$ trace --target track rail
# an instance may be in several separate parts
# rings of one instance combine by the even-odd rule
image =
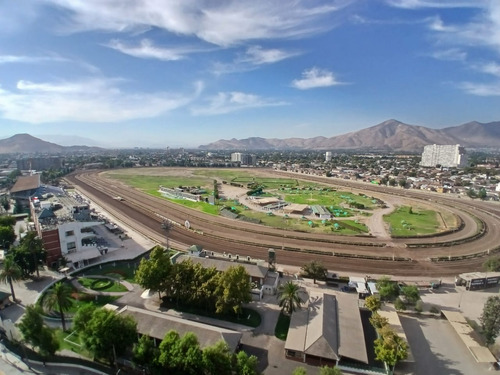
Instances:
[[[170,239],[181,244],[190,245],[194,243],[203,245],[204,249],[266,259],[268,248],[272,247],[278,251],[278,261],[282,264],[300,266],[313,258],[320,260],[330,269],[382,274],[435,276],[453,274],[480,268],[485,258],[474,258],[451,262],[439,262],[433,263],[429,259],[433,257],[471,254],[471,245],[478,251],[488,250],[498,243],[495,234],[488,230],[479,238],[474,239],[472,243],[453,246],[439,246],[431,248],[407,249],[406,244],[422,242],[422,239],[394,239],[390,245],[380,239],[368,237],[337,237],[330,235],[318,235],[288,231],[211,216],[191,210],[161,198],[151,196],[123,184],[115,180],[105,179],[96,172],[86,172],[68,176],[67,180],[102,205],[110,208],[118,214],[130,219],[133,226],[154,239],[165,238],[165,234],[160,225],[164,217],[176,224],[168,235]],[[462,202],[454,202],[443,201],[442,204],[459,213],[464,223],[464,229],[439,238],[439,242],[456,241],[478,234],[477,220],[481,221],[486,229],[493,224],[495,229],[498,221],[497,213],[482,207],[472,207]],[[194,230],[188,230],[183,226],[184,220],[189,220]],[[374,191],[379,195],[395,192],[382,192],[378,189]],[[120,201],[113,198],[119,195],[126,200]],[[351,188],[362,189],[366,186],[347,186]],[[333,183],[322,179],[317,179],[322,183]],[[471,210],[475,213],[476,221],[471,215]],[[430,195],[426,195],[424,199],[428,200]],[[417,196],[412,199],[423,199]]]

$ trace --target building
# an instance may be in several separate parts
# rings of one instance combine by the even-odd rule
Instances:
[[[14,185],[10,190],[10,196],[15,200],[18,210],[23,210],[29,208],[31,198],[42,194],[41,188],[40,177],[39,173],[27,176],[19,176],[16,181]]]
[[[17,168],[20,170],[41,170],[56,169],[60,169],[63,167],[63,163],[64,159],[60,157],[38,157],[36,158],[31,158],[21,159],[17,160]]]
[[[182,262],[190,259],[193,263],[197,263],[206,268],[214,267],[218,272],[224,272],[231,267],[240,266],[240,265],[244,267],[250,278],[250,282],[254,285],[255,290],[251,293],[259,294],[261,299],[263,294],[270,295],[276,294],[279,281],[278,273],[274,272],[270,272],[268,268],[258,264],[255,264],[249,257],[245,257],[234,254],[226,254],[225,252],[223,257],[219,257],[215,256],[215,253],[204,250],[194,249],[194,251],[192,246],[189,250],[191,255],[180,255],[172,260],[176,262]]]
[[[92,228],[104,223],[92,219],[89,205],[68,196],[62,189],[58,194],[46,199],[32,199],[30,206],[32,225],[41,239],[47,253],[46,266],[57,268],[62,257],[68,260],[71,266],[77,268],[85,264],[88,260],[96,258],[107,252],[107,248],[101,246],[100,242]]]
[[[327,151],[325,154],[325,162],[330,162],[332,159],[332,152]]]
[[[231,162],[238,162],[242,165],[244,165],[251,166],[256,164],[256,159],[255,155],[241,153],[237,152],[238,153],[231,153]]]
[[[495,287],[500,284],[500,272],[472,272],[468,273],[464,273],[457,276],[455,280],[456,285],[463,285],[468,290],[475,290],[488,288]]]
[[[468,161],[465,148],[459,145],[438,145],[435,144],[431,145],[425,145],[420,165],[423,167],[435,167],[439,165],[443,167],[456,168],[462,168],[466,166]]]
[[[153,339],[156,346],[158,346],[169,331],[174,330],[182,337],[189,332],[194,333],[198,340],[201,349],[211,346],[222,340],[228,344],[229,350],[233,353],[236,351],[240,344],[242,333],[235,331],[198,322],[169,315],[159,312],[142,309],[130,306],[125,306],[116,313],[125,316],[132,316],[137,323],[137,330],[140,335],[146,335]]]
[[[360,310],[358,306],[358,300],[348,295],[314,294],[310,293],[304,307],[293,312],[285,345],[285,356],[290,359],[314,365],[324,366],[342,365],[344,361],[351,363],[368,364],[369,362]]]

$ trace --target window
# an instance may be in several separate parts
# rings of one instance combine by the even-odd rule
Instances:
[[[68,231],[65,232],[66,237],[73,236],[74,236],[74,231],[72,230]]]
[[[76,250],[76,243],[74,242],[68,242],[67,244],[67,248],[68,252],[75,252]]]

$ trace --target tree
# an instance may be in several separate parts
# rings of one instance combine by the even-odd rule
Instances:
[[[133,351],[133,359],[135,363],[145,366],[151,369],[156,361],[158,355],[158,351],[155,347],[154,341],[150,337],[146,335],[142,335],[136,344],[134,344]]]
[[[46,257],[46,252],[43,247],[43,244],[41,240],[34,231],[32,231],[27,233],[25,237],[20,242],[19,246],[12,248],[12,251],[15,262],[20,266],[23,272],[23,277],[26,278],[33,274],[36,271],[39,278],[39,269]]]
[[[242,312],[242,303],[247,303],[251,301],[251,288],[250,277],[246,270],[242,265],[230,267],[220,275],[219,284],[217,288],[216,313],[226,313],[231,311],[238,315]]]
[[[335,367],[322,366],[320,369],[319,374],[320,375],[342,375],[342,371],[339,368]]]
[[[258,375],[257,368],[258,360],[256,356],[253,355],[249,356],[244,351],[240,351],[236,356],[236,375]]]
[[[53,330],[46,326],[43,326],[40,335],[40,341],[38,346],[40,355],[44,358],[55,354],[55,353],[59,348],[59,342]]]
[[[483,268],[488,272],[495,272],[500,271],[500,257],[496,256],[498,257],[494,257],[490,258],[483,263]]]
[[[379,330],[379,337],[374,342],[374,347],[377,360],[384,362],[391,370],[391,373],[394,373],[394,369],[397,362],[407,358],[408,354],[408,346],[405,340],[399,336],[387,325]]]
[[[0,216],[0,226],[14,227],[15,223],[16,224],[16,218],[10,215],[6,215],[4,216]]]
[[[172,266],[168,252],[165,252],[163,248],[157,245],[151,252],[148,260],[142,259],[135,274],[135,279],[140,286],[146,289],[158,292],[159,299],[161,296],[161,291],[165,291],[167,288],[166,284],[168,279],[171,277]]]
[[[368,319],[373,327],[377,330],[381,329],[382,328],[387,325],[389,321],[388,318],[381,316],[379,313],[375,312],[371,314],[373,315]]]
[[[403,294],[410,305],[411,304],[415,304],[419,299],[420,301],[420,294],[417,286],[413,285],[406,285],[401,288],[402,295]]]
[[[399,294],[399,289],[397,283],[393,282],[389,277],[383,276],[377,281],[376,286],[380,296],[382,300],[392,300],[398,296]]]
[[[50,311],[54,310],[58,310],[61,320],[63,331],[66,331],[65,319],[64,312],[69,310],[73,304],[72,293],[73,291],[70,285],[63,281],[55,283],[51,289],[49,289],[43,299],[43,303],[44,307]]]
[[[122,355],[128,347],[132,345],[137,339],[137,332],[136,323],[132,317],[119,315],[113,311],[102,308],[95,308],[89,315],[90,310],[86,310],[84,314],[75,314],[74,321],[75,328],[78,327],[78,332],[85,348],[95,355],[106,359],[113,364],[115,355]],[[81,321],[80,319],[86,318],[91,317],[86,321]]]
[[[18,326],[23,336],[24,340],[34,347],[38,347],[40,344],[43,337],[42,331],[44,326],[41,307],[37,305],[27,305],[25,311],[20,322]]]
[[[22,277],[22,271],[21,269],[14,260],[12,256],[7,256],[4,260],[3,267],[0,273],[0,282],[7,283],[9,284],[11,291],[13,301],[15,302],[16,298],[13,286],[13,282],[19,281]]]
[[[301,273],[303,277],[312,278],[313,278],[314,285],[315,283],[316,285],[316,280],[323,280],[326,278],[327,274],[327,269],[323,266],[321,262],[313,260],[301,267]]]
[[[191,332],[186,333],[181,339],[179,335],[176,331],[171,330],[166,334],[159,347],[160,353],[158,361],[164,371],[170,374],[187,374],[196,375],[201,373],[203,362],[202,353],[196,336]]]
[[[303,302],[299,295],[300,290],[300,286],[296,284],[291,281],[288,281],[278,287],[277,297],[279,301],[279,305],[284,313],[290,315],[298,308],[299,308]]]
[[[203,350],[202,357],[203,368],[206,375],[232,375],[232,355],[229,348],[227,342],[221,340],[211,346],[207,347]]]
[[[11,226],[0,226],[0,242],[1,246],[5,249],[9,249],[15,241],[16,239],[16,235],[13,227]]]
[[[373,313],[380,309],[381,307],[381,302],[379,297],[372,295],[365,299],[365,307],[367,308]]]
[[[484,306],[482,315],[479,319],[481,323],[483,333],[485,337],[487,345],[492,345],[495,341],[500,332],[500,296],[493,296],[488,298]]]

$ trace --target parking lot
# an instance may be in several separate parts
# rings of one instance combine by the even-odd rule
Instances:
[[[414,374],[419,375],[467,375],[471,374],[478,375],[491,375],[491,364],[483,364],[477,363],[472,355],[468,350],[450,324],[446,319],[443,319],[431,317],[400,315],[400,319],[410,345],[415,362],[414,365]]]

